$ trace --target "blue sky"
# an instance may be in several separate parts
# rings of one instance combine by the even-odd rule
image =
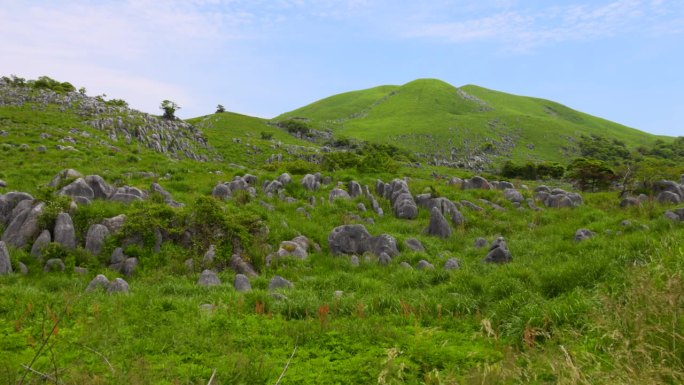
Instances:
[[[353,0],[271,0],[63,1],[0,0],[0,74],[34,78],[43,74],[87,88],[90,95],[106,93],[108,98],[124,98],[135,108],[155,114],[162,99],[175,100],[182,108],[178,114],[185,118],[212,113],[219,102],[231,111],[269,118],[333,94],[385,84],[403,84],[417,78],[438,78],[456,86],[473,84],[510,93],[550,99],[579,110],[649,132],[675,136],[684,134],[684,0],[534,1],[498,0],[425,1]]]

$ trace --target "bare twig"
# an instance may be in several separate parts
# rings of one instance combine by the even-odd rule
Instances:
[[[211,385],[214,379],[217,369],[215,368],[214,368],[211,376],[208,383],[207,384],[207,385]]]
[[[62,383],[49,375],[38,371],[26,365],[22,364],[20,365],[23,367],[29,372],[29,371],[41,376],[43,378],[52,381],[52,382],[57,384],[61,384]]]
[[[94,349],[82,344],[78,343],[73,343],[84,348],[96,354],[97,355],[102,358],[109,367],[113,375],[114,373],[115,375],[115,370],[106,356],[99,352]]]
[[[27,375],[30,372],[40,373],[42,375],[47,377],[44,378],[50,378],[54,383],[55,380],[44,374],[36,371],[31,368],[35,363],[43,350],[47,345],[50,339],[55,333],[61,320],[61,317],[57,317],[50,332],[43,340],[41,344],[36,352],[33,357],[28,366],[21,364],[26,370],[23,375],[18,385],[23,385]],[[64,312],[62,313],[66,314],[69,306],[73,300],[73,299],[65,304]],[[79,298],[79,296],[75,298]]]
[[[278,385],[284,376],[291,362],[291,361],[295,354],[297,349],[297,342],[295,342],[295,345],[291,355],[286,364],[283,370],[275,384],[276,385]]]

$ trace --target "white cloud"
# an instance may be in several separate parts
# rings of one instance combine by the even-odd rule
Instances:
[[[608,37],[623,33],[660,34],[666,33],[675,34],[682,32],[681,22],[672,22],[672,19],[679,20],[683,17],[682,8],[677,2],[664,0],[619,0],[597,6],[595,3],[548,7],[541,9],[520,9],[507,2],[508,10],[474,18],[459,18],[455,21],[437,22],[430,20],[420,20],[403,35],[407,37],[434,38],[456,43],[486,41],[500,43],[512,50],[527,50],[534,47],[547,44],[568,41],[581,41],[590,39]]]

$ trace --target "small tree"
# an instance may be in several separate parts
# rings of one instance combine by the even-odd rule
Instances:
[[[609,187],[612,181],[616,180],[616,173],[601,160],[593,159],[577,158],[568,166],[566,176],[572,181],[576,182],[579,188],[583,191],[597,191]]]
[[[226,111],[224,106],[220,104],[218,104],[216,108],[216,113],[224,113]]]
[[[181,108],[181,107],[176,104],[175,102],[168,100],[163,100],[160,106],[160,110],[161,109],[164,111],[163,118],[170,120],[174,120],[176,119],[175,114],[175,112]]]

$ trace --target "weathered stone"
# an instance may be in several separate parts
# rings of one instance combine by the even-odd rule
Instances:
[[[364,226],[356,224],[358,225],[345,225],[337,227],[329,234],[328,241],[331,251],[333,255],[346,254],[362,254],[370,249],[370,242],[371,236]]]
[[[119,264],[124,262],[126,258],[121,247],[117,247],[113,252],[110,258],[110,264],[114,265],[115,264]]]
[[[284,186],[292,182],[292,177],[287,173],[283,173],[276,179]]]
[[[48,184],[49,187],[58,187],[66,182],[66,181],[81,178],[83,175],[77,171],[72,169],[64,169],[57,174]]]
[[[4,241],[0,241],[0,275],[5,275],[13,273],[9,252]]]
[[[46,272],[54,272],[52,271],[64,272],[65,270],[65,265],[64,263],[61,259],[57,258],[54,258],[47,260],[43,270]]]
[[[129,291],[129,286],[127,282],[121,278],[116,278],[108,283],[107,286],[107,292],[108,294],[119,293],[128,293]]]
[[[433,265],[429,262],[425,260],[420,260],[417,265],[416,268],[419,270],[434,270],[434,265]]]
[[[139,265],[138,259],[133,257],[134,258],[126,258],[122,266],[120,271],[124,276],[128,277],[132,276],[137,269],[138,263]]]
[[[84,178],[86,183],[90,188],[92,190],[94,199],[107,199],[110,194],[114,191],[114,188],[105,182],[105,181],[101,176],[97,175],[89,175]]]
[[[358,203],[357,205],[357,209],[361,212],[366,212],[367,210],[364,204],[362,203]]]
[[[673,192],[669,191],[663,191],[658,194],[658,195],[656,199],[658,203],[665,204],[678,204],[682,201],[681,200],[680,196]]]
[[[487,246],[488,242],[485,238],[479,237],[475,239],[474,243],[474,247],[479,248],[481,248]]]
[[[122,228],[127,218],[125,214],[121,214],[119,215],[114,217],[108,218],[103,220],[102,224],[108,229],[111,234],[118,232],[118,230]]]
[[[425,250],[424,246],[422,244],[419,239],[413,238],[408,238],[410,239],[406,239],[404,243],[406,247],[413,251],[420,252],[424,252]]]
[[[511,183],[507,181],[499,181],[496,186],[497,189],[502,190],[511,189],[515,189],[514,185]]]
[[[29,271],[28,267],[22,262],[18,262],[19,273],[24,276],[28,275]],[[0,275],[2,275],[1,273]]]
[[[109,235],[109,231],[107,227],[101,224],[94,224],[89,227],[87,232],[85,244],[85,249],[91,253],[96,256],[100,254],[104,245],[106,237]]]
[[[94,199],[94,192],[90,186],[86,182],[83,178],[79,178],[60,189],[58,193],[60,195],[64,195],[74,197],[84,197],[90,200]]]
[[[216,252],[215,245],[211,244],[209,248],[205,253],[202,259],[201,263],[201,267],[204,269],[208,269],[214,266],[215,256],[216,258]]]
[[[306,174],[302,179],[301,183],[302,185],[305,189],[310,191],[314,191],[319,189],[321,184],[320,183],[317,179],[315,175],[310,174]]]
[[[231,191],[229,187],[224,184],[220,183],[216,185],[212,191],[212,196],[219,199],[226,199],[230,197],[231,195]]]
[[[396,239],[392,236],[387,234],[381,234],[377,236],[371,237],[370,242],[370,247],[368,251],[376,255],[380,255],[381,253],[385,253],[392,257],[398,255],[399,253],[396,243]]]
[[[283,188],[283,184],[277,180],[273,180],[275,181],[268,182],[264,188],[264,193],[267,194],[277,193],[278,191],[279,190]]]
[[[668,211],[665,212],[664,215],[665,218],[673,221],[678,222],[682,220],[680,217],[680,216],[673,212],[668,210]]]
[[[517,190],[512,188],[506,188],[503,192],[505,199],[510,200],[508,201],[520,203],[524,201],[525,199],[521,193]]]
[[[329,196],[328,198],[329,202],[332,202],[337,199],[342,199],[347,200],[351,199],[350,195],[344,190],[338,188],[334,188],[329,192]]]
[[[249,281],[248,277],[242,274],[236,274],[234,281],[234,287],[237,292],[247,292],[251,291],[251,285]]]
[[[431,216],[429,225],[426,231],[428,235],[438,236],[442,238],[448,238],[452,234],[452,230],[448,223],[437,207],[433,207],[431,211]]]
[[[83,267],[75,266],[74,269],[74,273],[80,275],[87,275],[88,273],[88,269]]]
[[[350,258],[350,264],[354,267],[358,267],[359,265],[359,260],[358,256],[354,255],[353,254]]]
[[[72,249],[76,247],[75,229],[71,218],[69,214],[63,212],[57,215],[54,230],[54,241],[60,244],[64,247],[68,249]]]
[[[469,201],[465,200],[461,200],[460,202],[462,205],[467,207],[475,211],[482,211],[485,210],[481,207]]]
[[[292,256],[301,259],[306,259],[308,256],[306,249],[296,242],[290,241],[282,241],[279,248],[277,252],[278,257],[285,257]]]
[[[413,267],[408,263],[404,261],[402,261],[399,266],[402,268],[409,270],[413,270]]]
[[[210,270],[204,270],[200,275],[200,276],[197,283],[198,285],[207,287],[220,285],[221,283],[219,278],[215,272]]]
[[[474,176],[473,178],[467,179],[463,181],[462,188],[463,190],[470,189],[483,189],[487,190],[492,189],[491,185],[485,178],[478,176]]]
[[[362,194],[362,190],[360,185],[358,182],[354,181],[349,181],[347,188],[348,186],[349,195],[353,198],[360,196]]]
[[[4,232],[1,239],[3,241],[8,245],[19,248],[23,247],[35,238],[39,231],[38,220],[42,212],[45,205],[41,202],[24,210],[14,218]]]
[[[94,278],[92,279],[86,288],[85,292],[89,292],[100,289],[103,290],[107,290],[109,283],[109,281],[106,276],[102,275],[103,274],[99,274]]]
[[[382,252],[378,257],[378,263],[381,265],[389,265],[391,262],[391,256],[386,253]]]
[[[575,234],[574,239],[577,243],[578,242],[591,238],[596,234],[590,230],[586,229],[578,229]]]
[[[272,291],[280,289],[289,289],[294,287],[294,286],[291,282],[284,278],[280,276],[276,275],[270,281],[268,287],[268,291]]]
[[[118,191],[115,191],[109,198],[110,201],[118,202],[126,204],[132,203],[133,202],[142,200],[142,197],[135,195]]]
[[[444,266],[444,270],[455,270],[460,269],[460,262],[458,259],[454,258],[450,258],[445,261]]]
[[[239,274],[243,274],[249,277],[255,277],[257,276],[256,272],[252,266],[247,262],[242,259],[239,255],[233,255],[229,263],[229,267],[234,271]]]
[[[494,241],[490,247],[487,255],[484,260],[484,262],[491,263],[498,263],[498,264],[511,262],[512,256],[503,237],[499,237]]]
[[[36,240],[34,242],[31,249],[31,254],[34,258],[38,259],[42,258],[42,250],[52,241],[50,232],[47,230],[43,230]]]

